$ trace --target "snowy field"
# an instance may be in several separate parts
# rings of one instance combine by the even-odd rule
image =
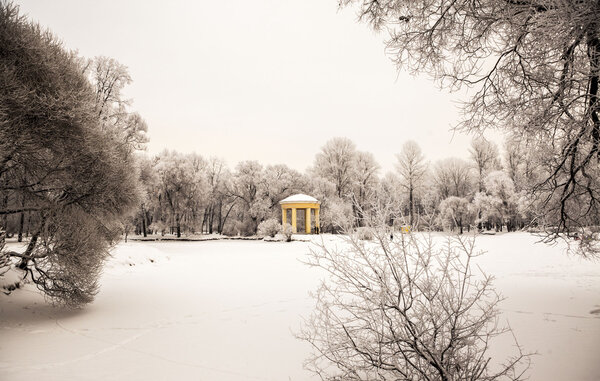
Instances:
[[[66,311],[51,307],[29,286],[8,296],[0,294],[0,380],[271,380],[275,381],[316,379],[301,367],[310,347],[292,336],[301,323],[301,317],[310,314],[313,304],[307,292],[317,286],[321,274],[301,263],[311,244],[307,242],[280,243],[256,241],[208,241],[204,242],[138,242],[122,243],[117,247],[101,281],[101,290],[94,303],[80,311]],[[562,246],[550,247],[535,243],[537,238],[525,233],[512,233],[503,235],[478,237],[478,247],[489,252],[477,260],[484,270],[496,276],[495,286],[507,299],[502,302],[503,319],[507,319],[525,350],[537,352],[530,372],[531,380],[600,380],[600,263],[586,261],[566,255]],[[503,357],[509,347],[496,347],[490,355]],[[338,238],[324,236],[333,244]]]

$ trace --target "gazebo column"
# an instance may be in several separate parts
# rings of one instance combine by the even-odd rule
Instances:
[[[297,233],[297,212],[296,208],[292,208],[292,229],[293,233]]]
[[[311,234],[311,208],[306,208],[305,211],[305,233],[307,234]]]
[[[282,224],[285,228],[285,224],[287,223],[287,209],[282,207]]]
[[[315,211],[315,226],[319,234],[321,233],[320,226],[320,220],[319,216],[320,208],[316,208]]]

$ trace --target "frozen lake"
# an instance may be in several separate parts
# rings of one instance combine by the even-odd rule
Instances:
[[[303,316],[309,315],[314,303],[307,293],[316,288],[321,274],[301,263],[311,244],[307,242],[278,243],[258,241],[208,241],[204,242],[138,242],[122,243],[117,247],[101,281],[101,290],[93,304],[80,311],[66,311],[48,306],[40,295],[29,286],[8,296],[0,294],[0,380],[161,380],[165,379],[202,380],[306,380],[317,379],[303,369],[302,363],[310,349],[309,345],[294,338]],[[537,238],[525,233],[512,233],[503,235],[478,237],[478,247],[489,252],[477,261],[485,271],[496,276],[495,287],[507,298],[500,306],[524,349],[536,353],[530,372],[531,380],[599,380],[600,374],[600,264],[568,256],[561,246],[551,247],[535,243]],[[506,347],[496,346],[490,354],[503,360]],[[325,236],[325,240],[336,241],[332,236]]]

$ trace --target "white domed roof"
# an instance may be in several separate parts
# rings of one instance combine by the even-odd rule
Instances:
[[[309,196],[305,194],[296,194],[291,196],[290,196],[280,201],[280,204],[291,203],[319,203],[319,201],[315,198],[311,196]]]

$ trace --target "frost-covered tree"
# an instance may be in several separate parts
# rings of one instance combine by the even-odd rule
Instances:
[[[231,179],[231,174],[224,161],[213,157],[208,160],[206,168],[206,179],[208,196],[208,203],[204,214],[203,227],[202,232],[206,231],[211,235],[215,229],[218,233],[222,233],[223,227],[227,220],[235,204],[233,196],[228,195],[227,186]]]
[[[504,222],[505,212],[503,202],[499,197],[481,192],[477,192],[474,197],[472,203],[473,210],[477,212],[477,217],[476,221],[480,230],[484,228],[489,230],[494,228],[498,231],[500,230]]]
[[[469,151],[471,160],[473,162],[477,176],[478,192],[484,192],[484,180],[489,173],[500,168],[499,152],[495,143],[487,140],[483,136],[478,136],[472,140],[471,147]],[[481,221],[481,211],[478,217]],[[477,227],[481,230],[481,224]]]
[[[103,56],[99,56],[92,59],[85,60],[81,63],[83,72],[89,79],[95,92],[95,109],[104,125],[113,126],[112,130],[119,134],[124,143],[136,150],[144,149],[148,139],[146,135],[147,129],[146,123],[138,113],[130,111],[131,100],[125,99],[122,92],[125,87],[133,81],[126,66],[120,63],[113,58]]]
[[[500,169],[501,164],[500,163],[498,147],[495,143],[487,140],[481,136],[473,139],[471,143],[471,148],[469,149],[470,157],[475,167],[477,173],[478,191],[482,192],[484,188],[484,178],[492,171]]]
[[[238,232],[245,234],[256,234],[258,225],[268,214],[270,205],[270,201],[261,197],[264,192],[264,173],[263,166],[255,161],[244,161],[237,164],[228,192],[234,197],[238,206],[237,214],[238,224]]]
[[[323,232],[340,233],[351,227],[356,225],[355,223],[353,211],[353,203],[335,196],[328,200],[326,207],[321,207],[320,220],[321,228]]]
[[[400,176],[400,185],[408,197],[409,221],[409,226],[414,227],[416,222],[415,215],[415,206],[417,194],[422,187],[425,175],[427,171],[427,164],[419,146],[415,141],[407,141],[403,146],[401,151],[397,156],[396,170]]]
[[[596,0],[569,1],[557,0],[526,0],[522,1],[486,0],[475,3],[468,1],[419,0],[406,2],[391,0],[342,0],[341,5],[358,4],[360,18],[376,29],[388,31],[387,50],[398,67],[431,74],[444,86],[451,89],[472,88],[470,100],[464,106],[464,119],[460,127],[464,130],[482,132],[489,128],[500,128],[523,138],[528,150],[539,151],[543,158],[539,180],[534,188],[540,217],[556,227],[557,233],[600,224],[600,86],[600,6]]]
[[[315,158],[315,162],[312,170],[315,175],[326,179],[330,181],[335,185],[337,197],[342,198],[348,197],[355,177],[356,148],[353,142],[347,138],[338,137],[330,140],[325,144]]]
[[[515,193],[515,186],[512,180],[506,172],[502,171],[493,171],[486,176],[484,180],[484,186],[487,193],[498,197],[504,201],[509,200]]]
[[[180,238],[182,230],[195,231],[201,215],[201,210],[206,197],[207,187],[204,176],[205,161],[195,154],[185,155],[176,152],[164,151],[156,158],[155,168],[158,178],[158,200],[160,214],[158,218],[172,230]]]
[[[186,212],[184,216],[188,230],[194,233],[201,230],[205,221],[203,218],[206,214],[202,212],[207,208],[208,203],[207,198],[209,189],[208,188],[206,173],[207,162],[202,156],[194,153],[186,155],[190,171],[189,175],[191,179],[186,200]]]
[[[332,210],[339,210],[339,205],[344,203],[344,209],[347,205],[350,215],[352,214],[352,208],[350,202],[345,202],[337,197],[336,185],[327,179],[320,177],[308,177],[309,189],[309,194],[316,198],[321,202],[320,218],[321,232],[333,232],[335,229],[333,222],[329,217],[335,215],[335,213],[331,213]],[[342,216],[343,218],[347,218],[347,216]]]
[[[494,359],[490,357],[490,347],[495,337],[507,332],[498,325],[500,296],[493,289],[491,277],[477,271],[473,262],[476,255],[473,241],[457,236],[441,246],[435,246],[430,238],[421,240],[415,234],[402,235],[391,240],[387,229],[372,229],[373,242],[361,241],[358,234],[351,234],[346,242],[340,245],[323,245],[312,251],[308,264],[318,268],[329,275],[315,293],[316,306],[298,336],[312,345],[314,351],[305,365],[323,380],[369,380],[462,381],[523,380],[528,366],[528,358],[517,345],[514,354],[507,359]]]
[[[393,172],[388,172],[383,177],[380,182],[377,194],[378,203],[385,205],[389,215],[382,218],[388,224],[392,226],[397,218],[403,217],[403,194],[399,191],[401,188],[399,176]]]
[[[139,226],[139,231],[145,238],[147,235],[149,226],[152,222],[153,217],[152,212],[152,206],[153,198],[158,187],[158,176],[155,170],[153,161],[147,157],[141,155],[137,157],[137,161],[139,168],[139,177],[141,185],[141,201],[140,208],[137,214],[135,224]]]
[[[227,223],[230,219],[232,212],[236,205],[236,198],[229,193],[229,189],[231,189],[233,181],[233,175],[228,168],[224,173],[223,180],[222,184],[219,185],[218,192],[218,207],[219,205],[217,216],[217,231],[219,234],[223,234],[225,227]]]
[[[353,183],[352,197],[354,213],[357,220],[358,225],[362,226],[364,222],[365,214],[369,212],[375,201],[379,179],[378,174],[380,167],[372,154],[368,152],[358,151],[355,157],[355,175]]]
[[[463,160],[456,158],[451,158],[437,162],[433,169],[433,183],[437,191],[440,201],[451,196],[460,197],[467,197],[472,194],[473,188],[473,180],[470,165]]]
[[[315,162],[310,174],[314,176],[325,179],[335,185],[335,203],[351,204],[354,224],[362,224],[365,216],[369,211],[376,198],[377,185],[379,181],[378,173],[380,168],[371,153],[357,151],[353,142],[346,138],[335,138],[328,141],[315,158]]]
[[[285,165],[280,164],[278,165],[270,165],[265,168],[262,180],[263,183],[261,189],[262,192],[260,197],[268,199],[270,213],[273,217],[280,216],[280,212],[279,201],[295,193],[303,193],[307,192],[308,184],[307,178],[297,171],[292,169]]]
[[[95,109],[95,95],[86,77],[82,74],[78,59],[75,54],[66,50],[55,36],[20,15],[17,6],[0,1],[0,201],[0,215],[13,216],[25,212],[29,214],[31,236],[24,251],[12,251],[0,246],[0,257],[11,257],[11,264],[22,271],[24,278],[32,282],[52,301],[72,306],[80,306],[93,300],[98,288],[97,281],[111,245],[118,236],[121,226],[120,221],[135,208],[139,200],[137,175],[131,150],[125,146],[112,130],[105,128]]]
[[[517,139],[507,139],[504,143],[504,167],[508,175],[512,180],[518,190],[520,190],[527,186],[525,172],[526,172],[525,168],[527,165],[527,155],[520,143]]]
[[[504,224],[510,232],[511,231],[518,227],[522,227],[522,222],[519,211],[522,194],[517,194],[514,183],[508,174],[503,171],[495,171],[488,174],[484,181],[485,189],[486,193],[498,199],[501,203],[496,203],[500,209],[496,212],[500,217],[501,221],[500,230]]]
[[[441,201],[439,206],[440,216],[443,225],[448,226],[452,229],[458,228],[460,234],[463,234],[463,229],[466,225],[468,228],[473,220],[473,214],[469,206],[470,206],[469,201],[465,198],[451,196]]]

